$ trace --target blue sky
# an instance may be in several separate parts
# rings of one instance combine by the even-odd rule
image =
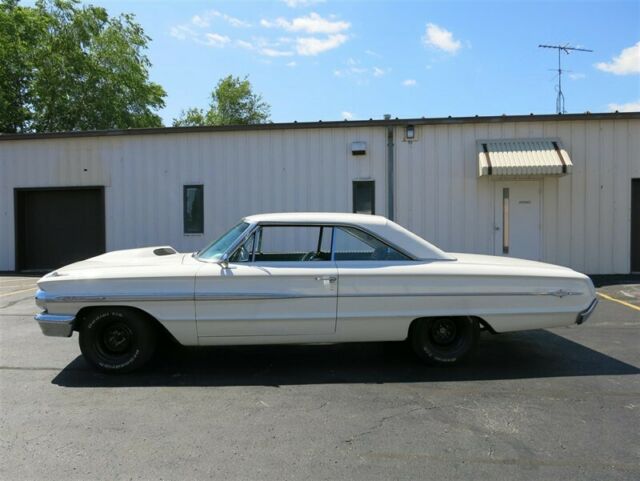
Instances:
[[[640,111],[640,2],[592,1],[541,2],[381,1],[284,0],[264,1],[110,1],[87,2],[105,6],[111,14],[133,12],[152,40],[148,54],[153,65],[150,76],[167,90],[166,107],[161,113],[167,125],[187,106],[207,106],[209,93],[220,77],[230,74],[249,77],[254,87],[271,105],[273,122],[381,118],[385,112],[395,117],[490,115],[555,112],[555,51],[537,48],[538,44],[569,44],[593,49],[595,53],[575,53],[563,58],[563,67],[569,70],[563,80],[567,112],[626,110]]]

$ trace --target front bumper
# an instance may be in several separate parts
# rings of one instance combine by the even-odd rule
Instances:
[[[45,311],[36,315],[35,319],[38,323],[44,335],[58,337],[71,337],[73,330],[73,325],[75,320],[75,316],[69,315],[58,315],[50,314]]]
[[[578,314],[576,321],[576,324],[580,325],[585,322],[587,321],[587,320],[591,315],[594,311],[598,303],[598,299],[594,298],[588,308]]]

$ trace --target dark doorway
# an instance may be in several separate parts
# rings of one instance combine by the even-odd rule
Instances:
[[[640,272],[640,179],[632,179],[631,206],[631,271],[635,273]]]
[[[15,189],[16,248],[16,270],[51,270],[79,260],[85,259],[105,252],[105,234],[104,191],[102,187],[43,189]]]

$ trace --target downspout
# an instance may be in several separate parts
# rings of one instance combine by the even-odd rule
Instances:
[[[386,133],[387,141],[387,218],[390,220],[394,220],[394,174],[395,170],[394,159],[394,127],[388,124]],[[384,119],[388,121],[392,118],[390,114],[385,114]]]

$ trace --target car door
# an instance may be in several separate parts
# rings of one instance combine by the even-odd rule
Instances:
[[[208,339],[213,343],[219,343],[221,337],[257,336],[319,336],[334,334],[336,327],[337,295],[338,286],[335,262],[331,260],[331,246],[332,228],[319,226],[281,225],[265,225],[260,227],[229,258],[228,266],[224,267],[213,263],[204,264],[196,276],[195,295],[197,329],[201,344],[206,344]]]
[[[421,290],[423,282],[423,276],[416,275],[420,266],[406,255],[373,236],[356,228],[350,227],[335,227],[333,250],[340,281],[337,322],[337,333],[345,339],[361,341],[392,340],[406,337],[407,324],[416,316],[411,317],[411,312],[415,307],[416,300],[406,295]],[[425,306],[421,306],[421,311],[425,312]],[[424,302],[421,298],[417,302]]]

